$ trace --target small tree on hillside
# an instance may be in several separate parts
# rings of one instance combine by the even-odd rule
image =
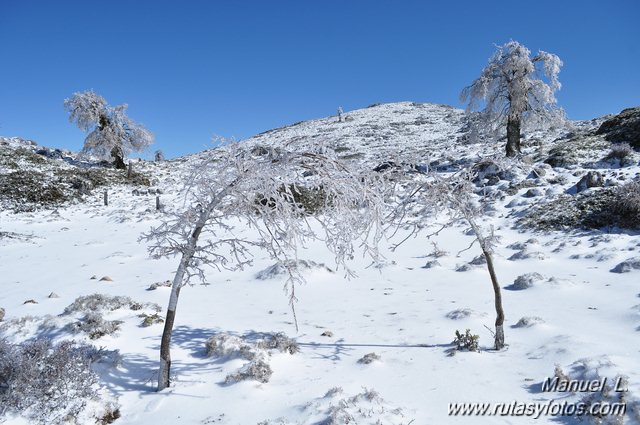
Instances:
[[[467,111],[476,110],[482,102],[483,107],[480,112],[481,122],[488,128],[494,131],[506,125],[507,134],[506,156],[513,157],[520,153],[521,130],[524,125],[532,128],[562,123],[564,119],[564,112],[559,108],[554,93],[562,87],[557,77],[563,62],[556,55],[541,51],[531,59],[529,49],[515,41],[511,41],[503,45],[497,46],[497,50],[481,73],[480,77],[462,91],[461,100],[468,103]]]
[[[72,97],[65,100],[64,105],[70,115],[69,118],[70,122],[75,122],[78,128],[89,133],[85,139],[83,152],[92,153],[104,159],[112,158],[117,169],[126,169],[124,159],[128,154],[134,151],[138,152],[143,150],[153,143],[154,136],[146,128],[130,119],[125,113],[128,106],[124,104],[111,107],[103,97],[92,91],[74,93]]]
[[[474,175],[470,170],[462,170],[461,172],[444,177],[436,173],[412,174],[411,180],[405,179],[398,194],[400,200],[391,220],[398,229],[402,228],[409,229],[409,234],[392,249],[395,249],[411,237],[415,236],[429,228],[429,224],[424,221],[428,218],[435,219],[438,215],[443,214],[447,217],[447,222],[434,232],[430,233],[428,237],[436,236],[444,229],[460,221],[468,225],[474,237],[473,241],[469,248],[477,242],[485,259],[492,286],[496,314],[494,340],[494,349],[499,350],[504,347],[504,312],[502,302],[501,290],[494,266],[493,251],[495,240],[493,228],[485,231],[480,223],[482,213],[483,203],[481,198],[474,194],[472,182]]]
[[[219,269],[237,270],[251,263],[251,249],[262,249],[287,268],[288,278],[285,287],[288,292],[292,309],[296,300],[295,286],[304,280],[297,268],[297,251],[307,241],[321,239],[335,256],[336,265],[346,267],[345,262],[355,255],[354,241],[358,240],[365,252],[373,257],[377,256],[377,243],[381,237],[381,219],[383,206],[382,183],[378,176],[362,175],[352,170],[337,158],[327,153],[274,150],[261,156],[235,143],[207,151],[207,157],[193,166],[193,171],[185,187],[185,206],[169,216],[165,222],[142,237],[151,242],[150,253],[155,258],[179,256],[180,262],[174,276],[161,343],[158,391],[170,385],[170,344],[180,290],[195,275],[205,281],[205,265]],[[306,186],[316,198],[312,204],[317,213],[310,213],[298,196]],[[240,223],[243,229],[251,228],[255,237],[244,237],[242,231],[233,229],[233,222]]]

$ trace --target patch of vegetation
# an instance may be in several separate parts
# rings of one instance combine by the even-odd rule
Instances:
[[[455,339],[451,342],[454,344],[457,351],[466,351],[479,352],[479,346],[478,344],[479,340],[479,336],[471,334],[470,330],[466,329],[465,333],[461,334],[457,329],[455,332]]]
[[[81,199],[83,195],[90,194],[93,189],[103,186],[118,184],[140,186],[151,186],[151,181],[148,176],[135,170],[128,176],[126,171],[113,169],[109,164],[102,166],[83,167],[71,166],[60,159],[45,157],[25,148],[0,148],[0,170],[5,170],[0,176],[0,200],[5,202],[7,206],[17,212],[33,211],[42,208],[54,208],[63,204],[77,199]]]
[[[112,321],[104,319],[101,313],[96,312],[87,313],[87,314],[77,322],[69,324],[68,328],[71,332],[78,333],[82,332],[88,335],[90,339],[98,339],[106,335],[113,335],[120,329],[120,325],[124,322],[118,320]]]
[[[630,229],[640,229],[640,182],[634,181],[620,186],[600,189],[600,190],[581,193],[574,196],[568,195],[561,195],[544,204],[532,206],[518,222],[519,225],[540,230],[595,229],[616,227]]]
[[[0,416],[7,414],[20,414],[34,424],[58,424],[67,423],[83,411],[89,400],[98,400],[97,386],[98,378],[91,368],[96,350],[92,347],[65,340],[55,345],[48,339],[42,339],[16,344],[12,344],[0,338]]]
[[[634,151],[632,147],[627,143],[618,143],[612,145],[611,149],[604,159],[609,160],[618,161],[621,166],[625,166],[633,164],[632,158]]]
[[[60,186],[50,181],[48,177],[43,173],[30,171],[16,171],[6,174],[0,174],[0,197],[8,199],[13,203],[15,211],[32,211],[40,207],[47,207],[61,204],[70,200],[70,197],[64,192]]]
[[[544,162],[554,167],[565,167],[582,163],[586,160],[594,160],[598,159],[592,156],[599,151],[606,151],[610,144],[601,138],[597,137],[580,135],[565,141],[560,142],[549,151],[549,155]]]
[[[161,307],[154,303],[139,303],[126,296],[111,296],[103,294],[92,294],[79,297],[71,304],[65,308],[63,315],[69,315],[75,313],[89,313],[99,311],[113,311],[118,309],[127,308],[131,310],[136,311],[146,308],[150,308],[157,312],[161,311]]]
[[[279,189],[279,195],[287,201],[301,209],[306,214],[314,214],[320,211],[324,208],[327,201],[327,195],[322,187],[307,187],[290,185],[286,187],[284,186]],[[260,205],[274,208],[276,204],[276,200],[272,197],[268,198],[263,195],[257,195],[255,203]]]

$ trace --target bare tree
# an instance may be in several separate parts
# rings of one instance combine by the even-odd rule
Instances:
[[[480,121],[488,128],[494,131],[506,125],[507,134],[506,156],[512,157],[520,153],[521,130],[523,125],[535,128],[564,122],[564,111],[558,107],[554,93],[562,87],[557,77],[563,64],[557,55],[541,51],[531,59],[529,49],[515,41],[511,41],[503,45],[497,46],[497,50],[481,73],[480,77],[461,92],[461,100],[468,103],[467,112],[478,109],[480,103],[484,106],[480,112]]]
[[[153,141],[154,137],[146,128],[130,119],[125,113],[128,105],[109,106],[103,97],[92,91],[74,93],[72,97],[65,100],[64,105],[70,115],[69,118],[70,122],[75,122],[80,129],[89,133],[85,139],[83,152],[92,153],[104,159],[112,158],[117,169],[126,169],[124,159],[129,153],[146,149]]]
[[[471,248],[477,242],[486,261],[486,263],[492,285],[496,315],[494,339],[494,349],[499,350],[504,347],[504,312],[502,302],[501,290],[494,266],[493,255],[493,249],[496,238],[491,227],[487,233],[479,222],[482,216],[483,203],[481,198],[474,194],[472,181],[475,173],[471,170],[465,169],[457,173],[445,177],[436,173],[412,174],[411,180],[401,176],[403,183],[397,193],[400,200],[394,211],[390,220],[397,233],[399,229],[408,229],[408,234],[398,243],[391,248],[395,249],[410,238],[427,230],[432,223],[426,222],[429,218],[433,219],[444,212],[447,219],[446,223],[438,227],[436,231],[427,234],[429,238],[437,235],[446,228],[461,220],[468,225],[474,236],[474,240],[470,246],[460,252]]]
[[[289,152],[283,149],[272,151],[266,155],[253,154],[235,142],[207,152],[201,161],[193,165],[193,171],[186,185],[184,207],[168,216],[164,223],[144,235],[143,239],[153,242],[148,249],[153,257],[180,256],[180,262],[174,276],[161,343],[158,391],[170,385],[170,344],[180,290],[194,275],[205,281],[205,266],[230,270],[239,269],[251,264],[251,249],[263,249],[286,267],[288,275],[285,285],[295,317],[296,285],[303,281],[303,277],[296,267],[298,250],[308,241],[321,239],[335,256],[336,265],[345,267],[347,274],[351,273],[345,263],[355,255],[354,241],[358,241],[364,252],[374,258],[378,257],[377,244],[382,236],[381,219],[384,206],[379,177],[358,173],[327,152]],[[318,198],[315,203],[320,209],[312,215],[297,196],[305,187]],[[240,223],[243,229],[252,228],[253,238],[241,236],[231,223]]]

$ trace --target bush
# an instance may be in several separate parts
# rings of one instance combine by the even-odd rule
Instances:
[[[478,352],[479,350],[478,341],[479,343],[479,335],[472,335],[469,329],[466,329],[465,334],[461,334],[458,330],[454,331],[456,336],[452,343],[455,345],[456,350],[461,351],[469,351]]]
[[[637,228],[640,224],[640,181],[633,181],[618,187],[615,192],[615,199],[612,212],[618,217],[618,222],[621,227],[632,228]]]
[[[66,307],[63,314],[68,315],[79,312],[84,313],[90,313],[98,311],[113,311],[118,309],[127,308],[134,311],[140,310],[144,308],[149,308],[155,311],[161,311],[161,307],[154,303],[146,303],[144,304],[137,302],[126,296],[111,296],[97,293],[76,298],[73,303]]]
[[[630,164],[630,158],[634,152],[633,148],[627,143],[620,143],[612,145],[612,146],[610,151],[604,159],[607,160],[618,160],[621,166]]]
[[[72,332],[77,333],[82,332],[87,334],[90,339],[97,339],[107,335],[112,335],[117,332],[120,328],[122,321],[110,321],[104,319],[101,313],[97,312],[91,312],[86,314],[83,318],[76,322],[69,324],[69,328]]]
[[[262,383],[267,383],[269,380],[273,372],[268,363],[261,359],[255,359],[245,365],[236,372],[227,376],[225,380],[225,384],[231,384],[246,380],[255,380]]]
[[[300,351],[299,347],[296,341],[288,337],[282,332],[279,332],[274,334],[268,334],[260,341],[256,345],[257,348],[268,350],[275,350],[286,353],[290,354],[294,354]]]
[[[635,180],[616,187],[608,187],[589,193],[581,193],[575,196],[562,195],[553,199],[553,201],[531,207],[519,221],[519,224],[529,227],[533,227],[542,230],[560,230],[571,228],[599,229],[605,227],[618,227],[637,230],[640,226],[640,181]]]
[[[69,341],[54,344],[48,339],[35,340],[18,345],[13,345],[4,339],[0,339],[0,418],[8,414],[19,414],[36,424],[60,424],[78,416],[89,400],[98,398],[97,375],[92,371],[91,366],[95,351],[93,347]]]
[[[299,347],[297,343],[283,333],[268,333],[244,336],[240,337],[224,333],[220,333],[209,338],[205,343],[207,356],[225,359],[241,358],[250,361],[234,373],[228,375],[225,380],[226,385],[245,380],[256,380],[263,383],[268,382],[273,372],[268,362],[272,350],[293,354],[299,352]]]

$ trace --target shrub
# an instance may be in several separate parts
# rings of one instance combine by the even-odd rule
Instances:
[[[111,296],[97,293],[76,298],[73,303],[66,307],[63,314],[68,315],[76,313],[89,313],[99,311],[113,311],[118,309],[127,308],[134,311],[140,310],[143,308],[149,308],[157,311],[161,311],[160,306],[154,303],[146,303],[144,304],[137,302],[126,296]]]
[[[461,351],[471,351],[478,352],[479,350],[478,341],[479,343],[479,335],[472,335],[469,329],[466,329],[465,334],[461,334],[458,330],[454,331],[456,336],[452,343],[455,345],[456,350]]]
[[[240,337],[224,333],[220,333],[209,338],[205,343],[207,356],[228,359],[240,358],[250,361],[234,373],[228,375],[225,380],[226,385],[249,379],[264,383],[268,382],[273,372],[268,362],[272,350],[294,354],[300,350],[297,343],[283,333],[269,333],[244,336]]]
[[[69,341],[54,344],[48,339],[35,340],[18,345],[11,344],[6,339],[0,339],[0,418],[7,414],[19,414],[30,420],[30,423],[45,424],[60,424],[78,416],[89,400],[98,398],[97,376],[90,368],[95,351],[93,347]]]
[[[227,376],[225,380],[225,384],[231,384],[246,380],[255,380],[264,383],[268,382],[273,372],[270,366],[262,359],[255,359],[245,365],[240,369],[234,373]]]
[[[630,158],[634,152],[633,148],[627,143],[616,143],[618,144],[613,144],[610,151],[604,159],[607,160],[615,160],[619,161],[620,165],[622,166],[630,163]]]
[[[122,321],[110,321],[104,319],[101,313],[97,312],[91,312],[86,314],[83,318],[76,322],[69,324],[68,328],[73,332],[76,333],[82,332],[87,334],[90,339],[97,339],[107,335],[112,335],[117,332],[120,328]]]
[[[634,228],[638,226],[640,222],[640,181],[633,181],[616,188],[615,195],[615,199],[613,207],[613,212],[618,218],[619,224],[623,227],[630,228]]]
[[[300,351],[299,347],[296,341],[288,337],[282,332],[280,332],[273,334],[268,334],[260,341],[256,345],[257,348],[268,350],[276,350],[290,354],[294,354]]]

